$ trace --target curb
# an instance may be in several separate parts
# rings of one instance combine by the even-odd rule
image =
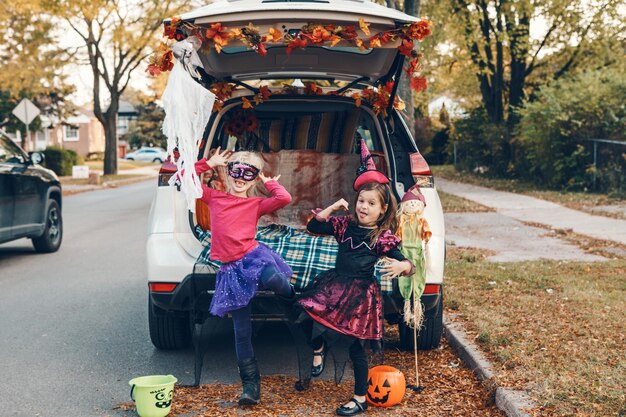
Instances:
[[[526,391],[500,387],[496,386],[493,367],[474,342],[467,338],[463,325],[453,320],[455,316],[445,313],[444,320],[445,337],[449,344],[456,352],[463,361],[477,376],[482,381],[487,382],[495,387],[495,405],[509,417],[531,417],[531,415],[525,411],[538,407],[538,404],[533,401],[528,395]]]

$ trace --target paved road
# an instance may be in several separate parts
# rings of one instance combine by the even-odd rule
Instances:
[[[146,237],[148,211],[156,182],[150,181],[118,188],[80,194],[64,198],[65,235],[61,250],[54,254],[35,254],[28,239],[0,245],[0,369],[2,373],[0,380],[0,415],[57,417],[120,416],[128,413],[112,409],[117,403],[129,401],[127,381],[136,376],[155,374],[175,374],[183,384],[193,382],[193,351],[163,352],[155,350],[149,340],[147,325],[147,292],[144,249]],[[264,326],[255,342],[262,371],[296,375],[295,354],[288,334],[281,325]],[[221,380],[234,383],[237,379],[230,322],[220,321],[214,333],[216,343],[208,349],[202,383]]]

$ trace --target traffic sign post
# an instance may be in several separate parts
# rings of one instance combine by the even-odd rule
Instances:
[[[21,144],[23,149],[28,150],[26,144],[30,139],[29,124],[41,113],[39,109],[33,102],[26,98],[25,98],[13,109],[12,113],[21,121],[26,125],[26,135]]]

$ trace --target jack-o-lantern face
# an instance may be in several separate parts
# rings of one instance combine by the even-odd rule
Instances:
[[[399,403],[403,398],[406,388],[406,384],[404,376],[400,371],[393,367],[389,366],[377,366],[369,370],[368,375],[368,389],[366,395],[368,403],[375,406],[384,407],[390,407]]]

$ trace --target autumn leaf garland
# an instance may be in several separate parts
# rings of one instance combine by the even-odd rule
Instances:
[[[333,47],[343,41],[362,50],[382,47],[388,43],[402,39],[398,48],[401,54],[412,59],[404,70],[411,79],[411,88],[418,92],[427,88],[425,78],[416,74],[420,69],[419,61],[420,57],[414,49],[414,42],[422,40],[431,33],[429,21],[425,20],[403,25],[395,29],[371,35],[368,22],[360,17],[357,28],[367,37],[359,37],[356,25],[337,26],[330,24],[305,24],[296,35],[283,35],[277,28],[269,28],[268,33],[261,34],[259,28],[250,23],[246,27],[230,29],[218,22],[210,24],[208,28],[198,26],[175,17],[164,25],[164,37],[169,40],[179,41],[189,36],[195,36],[201,43],[201,50],[208,51],[214,49],[218,54],[233,40],[239,41],[263,57],[267,54],[266,44],[283,43],[286,47],[286,54],[290,55],[295,48],[305,49],[308,45]],[[152,75],[157,75],[161,72],[171,70],[173,66],[173,55],[167,44],[162,43],[158,50],[151,58],[147,70]],[[381,91],[387,87],[381,87]]]

